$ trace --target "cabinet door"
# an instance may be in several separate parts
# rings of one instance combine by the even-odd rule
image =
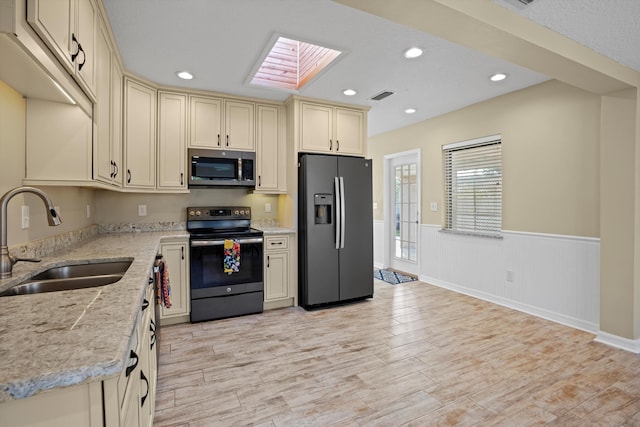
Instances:
[[[364,155],[363,151],[364,145],[364,112],[360,111],[340,108],[336,108],[335,113],[335,152],[339,154],[347,154]]]
[[[186,95],[164,92],[160,92],[158,96],[159,107],[158,112],[158,126],[159,130],[158,139],[158,188],[169,189],[186,189],[185,169],[186,165],[186,104],[187,100]]]
[[[76,36],[81,47],[81,51],[75,62],[78,77],[84,84],[91,94],[95,94],[95,40],[97,9],[94,0],[78,0],[77,9]]]
[[[288,277],[288,252],[266,252],[264,280],[265,284],[265,301],[270,301],[288,297],[288,290],[289,286]]]
[[[94,107],[94,119],[96,129],[94,143],[94,154],[93,167],[94,179],[111,184],[115,171],[115,167],[111,156],[112,130],[111,121],[112,111],[111,107],[112,97],[112,93],[111,89],[112,81],[111,75],[112,69],[111,59],[112,53],[105,28],[101,25],[97,33],[95,54],[96,64],[96,97],[97,101]]]
[[[214,98],[190,96],[190,128],[189,147],[198,148],[222,148],[223,131],[221,127],[222,123],[222,107],[223,103],[222,99]]]
[[[114,55],[112,58],[112,71],[111,76],[112,80],[111,91],[112,99],[111,103],[112,110],[111,123],[112,129],[111,136],[112,140],[111,149],[111,158],[114,164],[114,171],[112,183],[118,187],[122,187],[123,178],[122,143],[123,145],[122,136],[123,131],[122,126],[122,114],[123,106],[122,102],[123,94],[123,73]]]
[[[279,148],[279,134],[278,130],[279,122],[278,120],[279,112],[277,107],[270,106],[258,105],[257,108],[257,180],[256,190],[279,190],[279,183],[278,179],[279,171],[279,156],[286,154]]]
[[[304,102],[300,103],[301,124],[300,134],[301,142],[300,151],[323,152],[327,153],[333,151],[335,147],[335,141],[333,141],[333,108]]]
[[[236,150],[255,151],[254,112],[254,103],[235,101],[225,101],[225,138],[223,148]]]
[[[156,93],[154,89],[135,81],[126,79],[125,84],[124,137],[125,152],[126,174],[124,183],[125,187],[138,188],[155,188],[156,176]]]
[[[188,315],[190,311],[189,280],[188,269],[189,267],[188,252],[189,247],[188,242],[162,243],[160,247],[160,252],[163,256],[167,265],[170,280],[171,292],[171,308],[161,307],[160,314],[160,319],[164,319],[177,316]]]
[[[77,50],[77,44],[73,43],[71,37],[74,31],[75,9],[75,0],[29,0],[27,4],[27,19],[29,23],[48,46],[60,60],[70,73],[74,71],[74,66],[71,57]]]

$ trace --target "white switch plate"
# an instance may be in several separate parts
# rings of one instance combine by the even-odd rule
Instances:
[[[267,202],[266,204],[265,202],[265,211],[266,213],[270,213],[271,211],[271,203]]]
[[[515,276],[515,272],[510,270],[507,270],[506,273],[506,281],[511,283],[512,282],[514,281]]]
[[[25,205],[21,206],[21,215],[22,219],[21,226],[22,229],[28,229],[30,226],[30,217],[29,206]]]
[[[375,201],[373,203],[373,210],[377,210],[378,208],[378,203],[379,202]]]
[[[436,212],[438,209],[438,203],[436,202],[432,202],[431,201],[430,206],[431,211]]]
[[[147,206],[145,205],[138,205],[138,216],[146,216],[147,214]]]

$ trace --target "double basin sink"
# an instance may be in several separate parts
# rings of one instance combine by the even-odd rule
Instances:
[[[113,261],[63,265],[50,268],[12,287],[0,294],[0,296],[8,296],[30,294],[96,287],[115,283],[120,280],[131,264],[132,260],[124,260],[120,261]]]

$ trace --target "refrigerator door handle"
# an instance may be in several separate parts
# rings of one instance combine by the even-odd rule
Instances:
[[[345,202],[344,195],[344,181],[343,177],[339,177],[340,187],[340,200],[341,198],[340,207],[340,218],[341,216],[340,225],[341,229],[340,234],[340,248],[344,248],[345,237],[346,227]]]
[[[340,249],[340,244],[341,218],[340,214],[341,210],[341,203],[342,199],[341,199],[339,179],[338,177],[334,177],[334,191],[336,204],[335,209],[335,249]]]

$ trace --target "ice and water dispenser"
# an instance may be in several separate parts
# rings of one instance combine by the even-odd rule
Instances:
[[[333,200],[333,194],[323,194],[319,193],[314,195],[314,224],[332,224]]]

